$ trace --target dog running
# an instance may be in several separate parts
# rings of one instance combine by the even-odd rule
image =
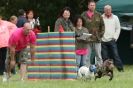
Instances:
[[[92,65],[88,67],[87,66],[83,66],[79,68],[78,72],[78,76],[81,80],[81,78],[84,79],[90,79],[90,81],[93,76],[94,78],[94,73],[96,72],[96,68],[95,65]]]
[[[111,81],[112,80],[114,76],[113,71],[114,65],[113,64],[113,60],[112,59],[108,59],[104,61],[102,65],[103,66],[95,66],[97,67],[95,75],[95,80],[98,78],[100,78],[104,76],[109,76],[110,77],[109,80]]]

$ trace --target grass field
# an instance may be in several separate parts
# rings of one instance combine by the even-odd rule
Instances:
[[[115,68],[114,76],[115,76],[113,80],[112,81],[108,81],[108,77],[104,77],[100,79],[99,79],[96,81],[92,80],[90,81],[88,80],[89,81],[73,80],[48,80],[32,81],[28,81],[30,80],[24,81],[19,81],[18,79],[18,75],[13,76],[11,80],[7,82],[2,82],[2,76],[0,79],[0,88],[133,88],[133,66],[125,66],[125,71],[123,72],[118,72]]]

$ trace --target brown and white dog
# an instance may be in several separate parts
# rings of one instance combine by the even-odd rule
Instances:
[[[98,66],[97,64],[97,70],[95,74],[95,80],[98,78],[100,78],[104,76],[105,76],[105,75],[110,77],[109,80],[111,81],[113,79],[114,73],[113,75],[113,70],[114,66],[113,61],[112,59],[108,59],[106,60],[105,60],[101,66]]]

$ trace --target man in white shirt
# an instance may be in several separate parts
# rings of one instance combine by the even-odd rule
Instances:
[[[103,37],[102,38],[102,54],[103,60],[110,59],[112,58],[114,61],[115,65],[120,72],[123,71],[123,64],[120,58],[118,53],[117,46],[116,42],[119,36],[120,32],[120,23],[118,17],[112,13],[112,7],[109,5],[105,5],[104,10],[104,14],[102,16],[104,21],[105,27],[105,32]]]

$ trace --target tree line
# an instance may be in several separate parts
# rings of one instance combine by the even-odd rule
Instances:
[[[4,19],[8,20],[11,15],[16,15],[17,17],[18,13],[18,10],[21,9],[28,10],[32,9],[35,13],[36,17],[39,17],[41,22],[41,24],[43,31],[47,31],[47,28],[48,24],[51,28],[51,30],[53,30],[55,21],[56,21],[57,17],[63,7],[64,8],[65,6],[69,6],[71,8],[72,12],[72,14],[79,14],[85,10],[87,9],[87,4],[88,0],[1,0],[0,5],[0,15],[2,15]],[[97,1],[99,0],[94,0]]]

